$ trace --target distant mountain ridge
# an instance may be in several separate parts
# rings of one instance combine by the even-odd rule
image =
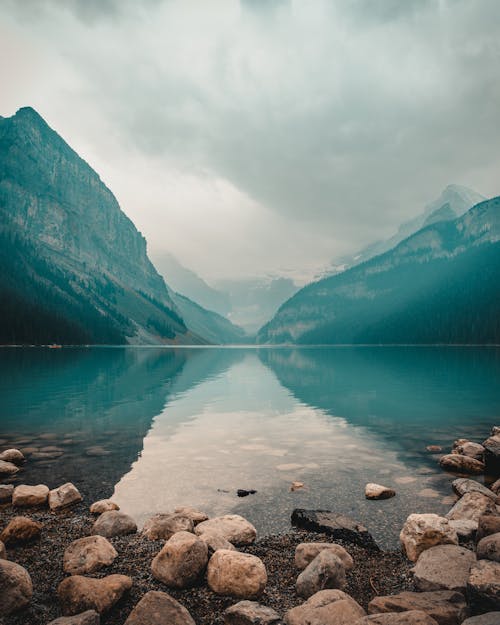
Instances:
[[[500,204],[500,196],[477,204],[463,215],[451,221],[439,221],[426,226],[388,251],[344,272],[308,285],[282,305],[275,317],[259,331],[258,342],[273,343],[327,344],[350,343],[479,343],[500,344]]]

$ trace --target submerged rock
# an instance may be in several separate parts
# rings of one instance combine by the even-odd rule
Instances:
[[[0,534],[0,540],[6,544],[20,542],[25,542],[39,538],[42,527],[42,524],[23,516],[17,516],[12,518],[8,524]]]
[[[15,464],[1,460],[0,461],[0,475],[5,475],[10,476],[16,474],[19,470],[19,469]]]
[[[279,615],[272,609],[253,601],[244,600],[226,609],[224,613],[224,625],[283,625]]]
[[[1,453],[0,454],[0,461],[3,461],[15,464],[16,465],[20,465],[25,462],[25,458],[22,452],[17,449],[8,449]]]
[[[142,598],[134,608],[123,625],[196,625],[187,609],[167,593],[158,591],[148,591]]]
[[[342,562],[338,556],[330,550],[322,550],[307,566],[298,577],[296,583],[296,591],[299,596],[306,598],[310,597],[318,591],[326,589],[343,589],[345,585],[346,581],[345,569]]]
[[[395,490],[389,488],[375,483],[368,483],[365,487],[365,498],[372,500],[381,500],[391,498],[395,496],[396,494]]]
[[[411,514],[407,519],[400,533],[400,539],[407,556],[411,560],[415,562],[421,553],[426,550],[437,545],[446,544],[451,544],[458,545],[458,537],[456,532],[450,525],[448,519],[431,513],[429,514]]]
[[[152,562],[151,568],[153,576],[167,585],[176,588],[185,588],[194,584],[201,576],[205,570],[208,560],[208,548],[206,543],[194,534],[185,531],[181,531],[172,535]]]
[[[323,590],[318,592],[311,597],[303,604],[293,608],[288,611],[285,616],[285,625],[345,625],[355,623],[366,614],[363,608],[351,597],[342,590]]]
[[[30,603],[33,592],[32,582],[29,573],[22,566],[4,559],[0,559],[0,617],[9,615],[25,607]]]
[[[267,583],[267,573],[263,562],[256,556],[229,550],[218,550],[211,556],[207,570],[207,581],[210,589],[218,594],[232,596],[245,599],[257,597],[264,591]]]
[[[94,610],[100,614],[109,610],[122,596],[127,591],[132,587],[132,579],[124,575],[111,575],[100,579],[85,577],[78,575],[65,578],[59,585],[57,591],[61,606],[64,615],[75,615],[88,610]]]
[[[476,562],[476,555],[470,550],[454,545],[438,545],[422,552],[419,557],[416,565],[412,570],[417,590],[423,591],[442,590],[449,590],[465,592],[471,568]]]
[[[23,507],[39,506],[45,504],[47,501],[49,493],[49,488],[45,485],[40,484],[36,486],[24,485],[25,484],[15,487],[12,498],[12,502],[14,506]]]

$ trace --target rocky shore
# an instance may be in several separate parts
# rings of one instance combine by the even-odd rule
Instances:
[[[0,623],[7,625],[192,625],[219,624],[232,625],[331,625],[364,624],[453,625],[499,625],[500,617],[500,428],[494,427],[490,437],[481,444],[459,439],[439,461],[442,468],[458,475],[452,485],[457,500],[445,516],[421,512],[409,515],[400,532],[401,551],[381,552],[365,526],[339,513],[325,510],[294,510],[290,533],[258,539],[255,527],[238,514],[209,518],[202,511],[185,507],[154,516],[141,528],[112,501],[84,502],[76,486],[69,483],[51,490],[44,485],[9,485],[9,477],[21,471],[25,459],[17,449],[0,452],[0,513]],[[366,484],[367,499],[384,499],[397,496],[395,489],[378,484]],[[470,475],[486,474],[484,480],[470,479]]]

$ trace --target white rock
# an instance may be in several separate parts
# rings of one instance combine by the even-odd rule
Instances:
[[[439,516],[435,514],[411,514],[407,519],[400,533],[400,539],[408,558],[415,562],[423,551],[439,544],[458,544],[458,537],[456,532],[449,524],[448,519]]]

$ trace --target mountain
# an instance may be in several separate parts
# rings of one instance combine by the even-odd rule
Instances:
[[[163,280],[147,256],[145,239],[121,210],[116,199],[97,174],[32,108],[25,107],[9,118],[0,118],[0,343],[202,343],[207,342],[188,329],[170,296]]]
[[[153,252],[150,254],[155,266],[168,283],[174,292],[180,293],[197,303],[209,311],[213,311],[223,316],[227,316],[231,310],[231,306],[228,294],[220,291],[210,286],[199,276],[191,270],[185,267],[171,254],[167,252]]]
[[[308,285],[283,305],[273,319],[259,331],[258,341],[264,343],[337,344],[378,344],[429,343],[500,344],[500,204],[500,196],[477,204],[462,216],[450,221],[439,221],[423,228],[397,245],[391,250],[339,274]]]
[[[444,220],[451,220],[461,216],[473,206],[487,199],[475,191],[463,186],[453,184],[446,187],[437,199],[427,205],[420,215],[402,224],[392,237],[371,244],[354,254],[339,257],[333,260],[330,267],[325,271],[321,277],[330,276],[362,263],[393,248],[402,241],[427,225]]]

